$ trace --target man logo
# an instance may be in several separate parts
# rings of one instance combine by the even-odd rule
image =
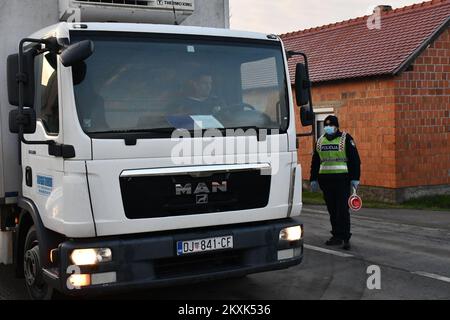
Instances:
[[[204,194],[200,195],[196,195],[196,204],[199,205],[204,204],[208,204],[208,196],[207,194]]]
[[[190,195],[195,194],[193,195],[206,194],[224,192],[228,192],[228,185],[227,181],[223,181],[219,182],[214,181],[209,183],[203,182],[198,183],[194,185],[190,183],[184,185],[182,184],[176,184],[175,186],[176,196],[185,195]]]

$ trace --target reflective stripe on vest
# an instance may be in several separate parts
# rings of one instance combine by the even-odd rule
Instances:
[[[335,174],[348,173],[347,159],[345,147],[347,134],[344,132],[341,137],[337,137],[330,141],[323,136],[318,140],[317,145],[317,151],[320,157],[321,161],[320,169],[318,174]]]

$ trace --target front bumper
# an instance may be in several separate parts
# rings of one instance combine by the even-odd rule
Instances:
[[[248,274],[287,268],[301,263],[303,256],[303,240],[291,242],[279,242],[279,234],[282,229],[293,226],[301,225],[299,219],[289,219],[247,224],[147,234],[127,237],[106,238],[66,241],[59,246],[57,255],[58,259],[57,266],[51,269],[44,270],[44,277],[47,283],[59,291],[69,295],[108,293],[112,291],[166,286],[183,284],[230,277],[243,276]],[[180,241],[219,237],[233,234],[234,249],[195,254],[184,256],[177,256],[176,243]],[[112,249],[113,261],[93,266],[83,266],[75,268],[71,266],[70,255],[73,250],[85,248],[108,248]],[[109,275],[114,274],[115,282],[93,285],[74,289],[67,285],[69,275],[75,271],[84,274]]]

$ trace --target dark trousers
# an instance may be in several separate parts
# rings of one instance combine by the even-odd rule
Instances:
[[[332,228],[331,234],[332,232],[333,237],[346,241],[350,240],[351,236],[350,230],[351,226],[350,221],[350,216],[348,202],[350,195],[350,181],[348,177],[340,175],[328,175],[330,176],[321,175],[319,178],[319,183],[320,187],[323,192],[328,211],[330,215],[330,220]]]

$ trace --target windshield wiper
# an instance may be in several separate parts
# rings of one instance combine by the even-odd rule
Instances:
[[[171,133],[177,130],[185,130],[193,133],[196,129],[186,129],[171,127],[167,127],[165,128],[160,128],[138,129],[112,130],[108,131],[103,131],[89,132],[92,134],[117,134],[138,133]],[[225,132],[228,130],[250,130],[252,129],[258,132],[261,130],[273,130],[278,128],[269,128],[254,126],[237,126],[235,127],[218,128],[204,129],[198,129],[203,131],[210,130],[219,130]]]
[[[164,134],[164,136],[173,134],[173,132],[178,129],[169,127],[167,128],[139,129],[119,130],[114,130],[98,132],[93,132],[89,134],[96,135],[125,135],[119,137],[125,140],[125,145],[130,146],[136,146],[138,138],[137,135],[149,133],[150,134]]]
[[[178,129],[169,127],[167,128],[162,128],[142,129],[137,129],[117,130],[103,131],[91,132],[91,134],[118,134],[139,133],[171,133]]]

